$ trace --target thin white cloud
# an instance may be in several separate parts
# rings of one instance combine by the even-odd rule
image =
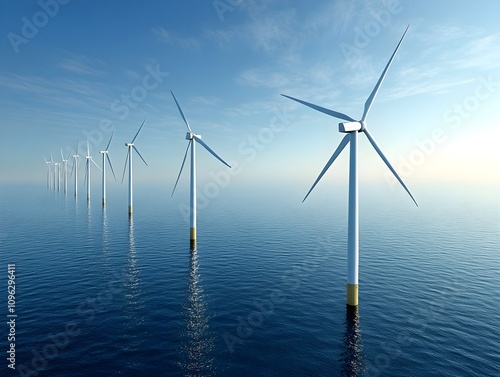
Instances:
[[[62,68],[70,72],[78,74],[95,75],[101,75],[105,73],[101,69],[97,68],[97,66],[101,67],[105,64],[100,60],[96,59],[92,59],[82,56],[71,56],[73,57],[64,58],[59,65]]]
[[[164,43],[175,46],[179,46],[183,49],[191,50],[200,48],[200,43],[196,38],[190,37],[183,37],[175,35],[170,32],[168,32],[165,28],[161,27],[157,27],[152,29],[153,33],[157,35],[158,39],[159,40]]]

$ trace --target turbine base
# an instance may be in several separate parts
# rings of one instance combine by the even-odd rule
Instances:
[[[347,283],[347,305],[352,306],[358,306],[358,284],[353,284]]]
[[[132,210],[132,206],[129,205],[128,208],[128,212],[129,216],[131,216],[133,212]]]
[[[192,251],[196,250],[196,228],[190,228],[190,248]]]

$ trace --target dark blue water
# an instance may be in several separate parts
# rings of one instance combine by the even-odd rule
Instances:
[[[345,187],[319,192],[301,205],[302,191],[242,191],[234,184],[199,210],[197,253],[189,250],[189,228],[178,205],[188,201],[182,193],[170,199],[169,188],[137,187],[135,193],[135,211],[132,221],[127,216],[126,192],[122,187],[109,195],[106,211],[101,208],[97,186],[89,207],[82,192],[77,202],[72,195],[52,192],[41,186],[3,186],[1,190],[0,245],[1,279],[1,316],[7,317],[7,263],[16,263],[16,372],[6,367],[8,362],[2,357],[2,375],[66,376],[500,376],[499,254],[500,214],[498,187],[468,186],[448,188],[422,187],[414,190],[421,207],[415,208],[409,199],[383,184],[361,186],[360,235],[360,304],[358,312],[346,311],[345,298],[347,200]],[[5,355],[9,345],[5,334],[0,341],[1,352]]]

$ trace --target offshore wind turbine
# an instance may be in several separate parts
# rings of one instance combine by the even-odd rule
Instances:
[[[195,151],[196,142],[203,146],[206,150],[224,164],[230,168],[232,167],[220,157],[206,144],[201,140],[201,136],[193,133],[183,112],[172,91],[171,93],[179,111],[179,112],[187,127],[186,140],[189,140],[182,164],[171,196],[173,196],[183,168],[189,149],[191,153],[190,192],[190,244],[191,250],[196,250],[196,174]]]
[[[102,205],[105,206],[106,198],[106,158],[108,162],[112,172],[115,179],[116,181],[116,178],[111,162],[108,152],[109,147],[114,134],[114,130],[111,135],[110,139],[105,149],[105,150],[98,151],[103,155],[102,170]]]
[[[60,191],[60,163],[58,162],[54,162],[55,172],[55,173],[57,177],[57,191]]]
[[[145,118],[139,129],[130,143],[124,143],[128,148],[124,169],[122,177],[122,184],[128,162],[129,168],[129,184],[128,197],[129,201],[128,210],[129,216],[131,216],[133,211],[133,180],[132,157],[132,152],[133,154],[132,148],[137,153],[144,163],[148,166],[148,165],[138,150],[135,146],[134,143],[144,124],[146,120]]]
[[[43,155],[44,160],[47,165],[47,186],[50,190],[51,186],[51,171],[52,167],[51,166],[52,162],[47,160]]]
[[[101,169],[95,162],[90,154],[88,139],[87,141],[87,146],[86,165],[86,175],[85,177],[87,185],[87,201],[90,201],[90,187],[91,189],[90,182],[90,177],[91,167],[90,163],[92,162],[100,171]]]
[[[71,153],[71,150],[70,152],[66,158],[66,160],[63,155],[62,148],[61,149],[61,153],[63,168],[62,172],[64,179],[64,193],[67,193],[67,189],[68,177],[67,163]]]
[[[76,153],[72,155],[74,161],[72,169],[70,176],[72,175],[73,169],[75,172],[74,189],[74,193],[75,197],[77,197],[78,187],[78,158],[80,157],[78,154],[78,143],[77,141],[76,152]]]
[[[308,196],[332,164],[348,143],[350,143],[349,176],[348,223],[347,294],[347,304],[351,306],[358,306],[358,300],[359,245],[358,190],[357,148],[358,138],[358,133],[364,133],[375,150],[406,191],[417,206],[419,206],[407,187],[383,153],[366,126],[366,119],[373,102],[392,62],[405,36],[409,26],[409,24],[370,95],[366,101],[364,107],[364,111],[361,120],[357,121],[349,116],[339,112],[335,111],[310,103],[286,95],[282,95],[316,110],[339,119],[346,121],[339,123],[339,132],[346,134],[305,197],[304,202]]]

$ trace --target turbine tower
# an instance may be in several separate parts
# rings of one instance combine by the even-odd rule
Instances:
[[[383,153],[368,129],[366,123],[366,118],[374,100],[392,62],[405,36],[409,26],[409,24],[395,49],[373,90],[365,103],[364,110],[361,120],[358,121],[344,114],[285,95],[284,96],[309,107],[326,114],[346,121],[339,124],[339,132],[346,134],[305,197],[304,202],[308,196],[332,164],[348,143],[350,143],[349,174],[348,224],[347,293],[347,304],[351,306],[358,306],[359,238],[358,197],[357,142],[358,144],[358,133],[364,133],[375,150],[406,191],[417,206],[419,206],[407,187]]]
[[[146,120],[146,118],[142,123],[139,129],[130,143],[124,143],[128,148],[124,169],[122,177],[122,184],[128,162],[129,168],[129,185],[128,196],[129,200],[128,211],[130,217],[133,212],[133,190],[132,157],[132,152],[133,154],[132,148],[137,153],[144,163],[148,166],[148,165],[138,150],[135,146],[134,143],[144,124]]]
[[[190,184],[190,244],[191,250],[196,250],[196,174],[195,151],[196,142],[203,146],[206,150],[224,164],[230,168],[232,167],[228,164],[220,157],[206,144],[201,140],[201,136],[193,133],[185,116],[172,91],[171,92],[181,116],[187,127],[186,140],[189,140],[182,164],[171,196],[173,196],[183,168],[189,150],[191,147],[191,161]]]
[[[68,176],[67,163],[71,153],[71,151],[65,159],[63,155],[62,148],[61,149],[61,155],[62,159],[63,169],[62,173],[64,178],[64,193],[67,193],[68,180]]]
[[[47,165],[47,188],[51,189],[51,171],[52,167],[51,166],[52,162],[47,160],[43,155],[44,160]]]
[[[103,155],[102,170],[102,204],[104,208],[106,201],[106,158],[108,162],[112,172],[115,179],[116,181],[116,178],[110,159],[108,152],[109,147],[114,134],[114,130],[111,135],[110,139],[105,149],[106,150],[98,151]]]
[[[56,188],[57,186],[57,191],[60,191],[60,163],[56,162],[54,162],[55,172],[57,179],[57,183]]]
[[[100,171],[101,169],[95,162],[90,154],[88,139],[87,141],[87,145],[86,166],[86,175],[85,177],[87,185],[87,200],[89,203],[90,199],[90,191],[91,187],[90,182],[90,177],[91,167],[90,163],[92,162]]]
[[[78,189],[78,158],[80,157],[78,154],[78,143],[77,141],[76,153],[73,155],[72,156],[74,160],[74,161],[72,169],[70,176],[70,178],[74,169],[75,172],[74,189],[74,193],[75,197],[77,197]]]

